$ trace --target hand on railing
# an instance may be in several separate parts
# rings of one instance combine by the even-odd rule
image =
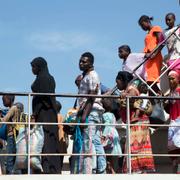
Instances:
[[[154,55],[151,53],[146,53],[144,57],[145,58],[150,59],[154,58]]]

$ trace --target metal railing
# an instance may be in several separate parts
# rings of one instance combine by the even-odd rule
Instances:
[[[28,143],[28,152],[25,154],[11,154],[3,153],[5,154],[0,154],[0,156],[9,156],[7,155],[14,156],[28,156],[28,174],[31,174],[30,160],[31,156],[83,156],[88,156],[86,155],[95,156],[101,155],[108,156],[119,156],[119,155],[128,157],[127,158],[127,164],[128,174],[132,174],[131,159],[132,156],[144,156],[144,155],[156,157],[156,156],[161,157],[175,157],[180,156],[179,154],[131,154],[131,148],[130,141],[131,129],[130,131],[131,126],[149,126],[154,127],[152,126],[159,127],[168,127],[171,125],[167,124],[142,124],[144,123],[138,124],[131,124],[130,115],[130,99],[147,99],[176,100],[180,100],[180,97],[176,97],[148,96],[127,96],[126,99],[126,108],[127,122],[124,124],[109,124],[109,126],[126,126],[126,135],[127,149],[127,153],[119,154],[95,154],[79,153],[81,154],[73,153],[60,153],[48,154],[50,153],[44,154],[36,154],[30,153],[30,146]],[[84,97],[105,98],[120,98],[120,96],[116,95],[99,95],[79,94],[64,94],[44,93],[22,93],[4,92],[0,92],[0,95],[11,94],[11,95],[22,96],[27,96],[28,98],[28,122],[0,122],[0,124],[23,124],[28,126],[28,142],[30,142],[30,126],[33,125],[63,125],[74,125],[89,126],[94,125],[94,124],[82,123],[55,123],[31,122],[31,97],[36,95],[41,96],[51,96],[62,97],[71,98]],[[106,125],[102,123],[97,123],[99,124],[95,124],[96,126],[107,126],[107,123]],[[180,125],[175,125],[179,127],[180,127]]]
[[[146,81],[138,74],[136,72],[139,68],[147,62],[154,54],[154,53],[159,52],[160,52],[163,47],[164,49],[164,47],[169,39],[170,39],[172,35],[175,35],[176,37],[176,31],[180,28],[180,24],[178,24],[176,28],[161,42],[151,51],[149,56],[144,58],[143,62],[140,63],[137,67],[133,69],[132,73],[134,74],[136,78],[140,79],[143,83],[147,85],[148,89],[156,96],[157,96],[157,94],[152,87],[166,74],[171,67],[174,67],[172,66],[176,64],[175,63],[179,61],[179,58],[178,58],[175,60],[174,61],[170,66],[167,66],[166,63],[162,62],[163,67],[162,67],[161,71],[163,71],[157,79],[155,80],[154,81],[152,84],[148,85]],[[179,38],[178,38],[177,39],[179,42],[180,40]]]

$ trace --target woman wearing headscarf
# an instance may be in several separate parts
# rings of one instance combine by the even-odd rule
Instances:
[[[142,109],[141,107],[141,103],[137,100],[130,99],[130,125],[131,123],[130,130],[130,151],[132,155],[131,158],[131,169],[133,173],[150,173],[155,172],[154,160],[152,155],[145,155],[148,154],[152,154],[151,142],[150,140],[149,127],[145,125],[146,126],[140,125],[143,124],[149,124],[149,120],[148,115],[150,113],[149,110],[151,106],[150,101],[148,104],[146,108]],[[132,82],[133,76],[128,72],[124,71],[120,71],[116,77],[116,81],[118,89],[122,91],[121,101],[120,102],[121,106],[120,111],[120,115],[124,123],[127,123],[126,110],[127,107],[125,97],[128,96],[139,96],[140,94],[138,87],[139,85],[133,81]],[[123,168],[123,172],[126,173],[128,172],[127,163],[127,157],[124,158]],[[144,154],[143,156],[133,155],[134,154]],[[126,151],[127,149],[127,143],[126,145]],[[131,126],[134,124],[136,126]],[[139,124],[138,126],[136,125]]]
[[[55,81],[53,77],[49,74],[47,63],[45,59],[41,57],[37,57],[31,62],[32,70],[33,74],[37,76],[35,80],[31,86],[32,91],[35,93],[55,93]],[[35,120],[35,122],[53,123],[57,123],[57,115],[56,108],[55,97],[51,96],[37,96],[37,95],[33,97],[32,104],[33,116]],[[55,125],[43,125],[44,135],[44,144],[43,148],[42,153],[46,154],[47,153],[59,153],[58,131],[58,127]],[[58,156],[42,156],[42,162],[43,172],[47,174],[54,174],[59,173],[61,172],[60,165],[60,157]]]
[[[176,99],[172,99],[168,101],[169,107],[168,105],[167,110],[169,110],[170,118],[170,125],[168,131],[168,150],[169,154],[180,154],[180,126],[179,128],[180,122],[180,100]],[[180,95],[180,69],[175,69],[177,70],[172,70],[168,72],[168,75],[170,87],[170,96],[173,97],[179,97]],[[180,174],[180,159],[177,157],[171,157],[172,162],[173,166],[173,172],[176,173]]]

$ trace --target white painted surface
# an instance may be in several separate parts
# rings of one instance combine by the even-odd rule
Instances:
[[[43,180],[110,180],[123,180],[121,179],[128,180],[152,180],[152,179],[156,180],[160,179],[164,180],[168,180],[172,179],[174,180],[178,180],[180,179],[180,175],[176,174],[134,174],[132,175],[28,175],[5,175],[0,177],[0,179],[5,180]]]

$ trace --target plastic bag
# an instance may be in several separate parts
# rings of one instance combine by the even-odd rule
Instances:
[[[162,101],[156,102],[155,106],[154,104],[153,106],[153,109],[151,114],[149,118],[150,119],[150,123],[153,124],[162,124],[166,122],[167,121],[167,117],[166,119],[163,105],[163,102]]]
[[[176,126],[179,125],[180,125],[180,117],[178,120],[177,118],[174,122],[174,120],[170,122],[170,126],[168,130],[168,150],[172,150],[179,149],[180,147],[180,127]]]
[[[42,126],[35,125],[30,131],[30,144],[29,142],[30,148],[30,153],[33,154],[39,154],[43,151],[42,150],[44,143],[44,134]],[[27,154],[28,152],[28,129],[26,128],[20,128],[19,133],[17,137],[16,144],[16,153],[19,154]],[[15,166],[15,170],[18,169],[26,169],[28,166],[28,156],[26,155],[17,155],[16,157]],[[31,156],[30,159],[30,164],[31,168],[36,169],[43,171],[42,169],[40,156]]]

